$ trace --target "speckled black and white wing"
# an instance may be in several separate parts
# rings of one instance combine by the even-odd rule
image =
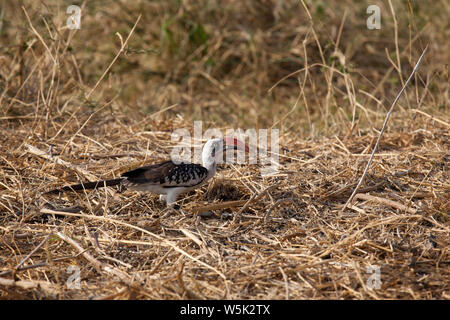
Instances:
[[[122,175],[125,179],[124,184],[129,187],[136,189],[147,189],[149,190],[159,188],[165,189],[182,187],[183,188],[189,188],[199,186],[208,179],[208,170],[199,164],[184,163],[176,164],[171,161],[167,161],[162,163],[138,168],[134,170],[127,172]]]

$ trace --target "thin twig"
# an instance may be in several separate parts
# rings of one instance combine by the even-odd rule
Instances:
[[[39,211],[42,213],[60,215],[64,216],[81,217],[89,219],[99,220],[117,224],[125,226],[139,231],[151,236],[173,248],[175,250],[190,259],[215,272],[225,280],[226,280],[226,276],[221,272],[217,269],[210,265],[194,257],[171,242],[162,237],[151,232],[147,230],[133,225],[125,222],[108,218],[101,216],[88,215],[84,214],[79,214],[64,212],[55,211],[43,208]]]
[[[93,180],[98,180],[98,177],[94,175],[80,167],[72,164],[63,160],[57,156],[54,156],[50,155],[43,151],[33,146],[26,143],[23,145],[28,148],[28,152],[49,160],[53,161],[58,164],[65,166],[77,172],[81,173],[87,178]]]
[[[217,203],[214,203],[203,206],[194,207],[192,210],[195,213],[200,213],[213,210],[216,210],[228,208],[237,207],[245,205],[248,202],[244,200],[237,200],[233,201],[229,201]]]
[[[418,113],[427,117],[439,123],[448,127],[450,127],[450,123],[448,123],[435,117],[424,112],[420,110],[416,109],[411,109],[412,112],[417,113]]]
[[[279,266],[279,268],[282,274],[284,280],[285,286],[285,296],[286,300],[290,300],[289,287],[289,281],[286,274],[281,266]]]
[[[14,279],[10,279],[0,278],[0,284],[1,286],[12,287],[19,287],[23,289],[31,289],[40,288],[49,293],[53,295],[56,295],[57,290],[56,286],[51,283],[45,281],[41,281],[21,280],[15,281]]]
[[[104,78],[110,69],[114,64],[118,58],[124,51],[128,42],[136,27],[141,18],[142,14],[140,14],[137,19],[129,34],[124,42],[122,42],[122,39],[119,33],[116,33],[121,41],[121,48],[104,72],[97,82],[91,90],[87,95],[85,99],[85,101],[89,100],[89,99],[92,94],[96,89],[100,83]]]
[[[264,217],[264,222],[267,222],[270,215],[273,209],[281,203],[290,201],[294,201],[296,199],[292,197],[291,197],[289,198],[278,199],[269,209]]]
[[[367,194],[359,193],[354,196],[354,199],[371,200],[377,201],[381,203],[385,204],[398,209],[402,211],[405,211],[412,214],[416,214],[417,210],[404,205],[398,202],[383,198],[374,196]]]
[[[243,207],[242,207],[238,213],[236,213],[233,219],[232,224],[234,225],[239,219],[242,213],[243,212],[247,209],[252,202],[259,200],[263,196],[270,190],[278,185],[279,184],[275,184],[268,187],[259,193],[257,194],[253,194]]]
[[[55,58],[52,54],[49,48],[45,42],[42,37],[33,26],[28,14],[24,6],[22,6],[22,9],[24,12],[31,28],[32,30],[41,42],[47,51],[47,52],[55,64],[57,65],[57,62]]]
[[[40,262],[38,263],[17,268],[13,270],[7,270],[0,272],[0,277],[7,275],[13,275],[17,274],[18,271],[24,271],[37,268],[45,267],[49,267],[50,265],[49,263],[45,262]],[[60,258],[53,259],[52,262],[58,262],[76,258],[77,256],[81,254],[82,253],[77,253],[79,254],[64,257]]]
[[[120,270],[105,263],[101,262],[88,253],[83,247],[74,240],[61,232],[56,232],[56,235],[66,242],[72,246],[87,260],[100,272],[104,271],[113,275],[121,279],[125,283],[134,287],[136,284],[130,276],[124,272]]]
[[[328,248],[321,253],[317,255],[317,259],[326,256],[341,246],[348,243],[361,235],[368,229],[381,225],[387,225],[394,222],[398,223],[397,220],[408,219],[421,219],[424,217],[421,215],[397,215],[377,220],[368,224],[362,228],[350,235],[344,238]]]
[[[15,270],[19,270],[17,269],[34,254],[39,248],[43,246],[50,237],[53,234],[48,234],[30,253],[16,265]]]
[[[414,68],[405,84],[400,91],[396,97],[390,109],[387,114],[385,119],[381,130],[368,162],[360,179],[352,194],[347,201],[344,206],[341,210],[341,214],[346,208],[356,194],[359,188],[363,182],[372,161],[375,153],[377,149],[382,136],[386,128],[387,123],[394,108],[398,100],[408,84],[417,70],[429,46],[427,45],[417,62]]]

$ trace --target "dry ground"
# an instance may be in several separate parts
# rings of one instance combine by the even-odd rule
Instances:
[[[382,30],[368,30],[365,26],[367,2],[358,2],[268,1],[120,1],[78,2],[83,7],[82,28],[76,32],[66,29],[66,1],[1,2],[0,8],[0,129],[0,299],[372,299],[450,299],[449,148],[449,36],[448,17],[450,9],[445,0],[426,7],[419,2],[382,1]],[[262,177],[258,165],[223,165],[210,185],[188,195],[180,202],[186,214],[168,214],[156,196],[111,188],[82,193],[44,194],[51,189],[79,181],[114,177],[131,168],[165,159],[171,154],[171,133],[178,128],[192,129],[194,120],[203,120],[204,128],[280,128],[280,172],[272,177]],[[423,64],[397,105],[360,192],[346,211],[341,210],[357,183],[372,150],[387,110],[426,44],[431,46]],[[79,270],[80,288],[71,286],[74,275]],[[199,214],[213,203],[212,215]]]

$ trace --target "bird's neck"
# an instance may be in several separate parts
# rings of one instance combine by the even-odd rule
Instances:
[[[215,174],[217,165],[216,166],[216,161],[214,158],[208,157],[210,158],[204,158],[202,162],[203,162],[203,166],[208,170],[208,175],[211,177]]]
[[[212,157],[211,154],[211,150],[203,150],[202,157],[202,165],[208,170],[208,174],[210,178],[211,177],[215,174],[217,165],[216,166],[216,161],[215,157]]]

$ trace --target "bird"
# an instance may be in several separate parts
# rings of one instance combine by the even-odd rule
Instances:
[[[208,140],[204,145],[202,151],[202,165],[198,164],[181,162],[179,163],[169,160],[159,163],[141,167],[135,169],[124,173],[118,178],[114,179],[80,183],[52,190],[46,193],[58,193],[62,191],[77,191],[89,189],[94,189],[102,187],[120,185],[133,190],[142,191],[146,191],[160,195],[160,200],[165,201],[168,208],[180,209],[176,203],[179,196],[183,194],[198,188],[203,185],[215,175],[218,161],[227,150],[239,150],[248,152],[248,147],[238,139],[231,137],[224,138],[216,138]]]

